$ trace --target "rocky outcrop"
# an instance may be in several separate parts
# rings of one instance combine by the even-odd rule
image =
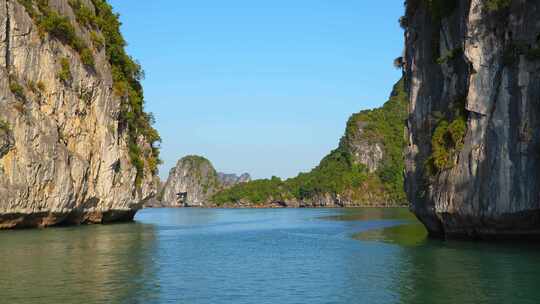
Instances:
[[[407,97],[402,80],[394,86],[390,99],[380,108],[362,111],[351,116],[347,123],[347,127],[337,149],[331,152],[311,171],[283,181],[277,177],[245,183],[217,193],[211,199],[216,206],[237,207],[354,207],[377,206],[400,206],[406,204],[405,193],[403,189],[403,148],[405,144],[404,133],[404,123],[407,113]]]
[[[425,225],[432,236],[479,238],[540,237],[540,132],[540,64],[540,1],[509,0],[409,1],[403,21],[406,31],[405,69],[410,100],[408,126],[408,145],[406,159],[406,187],[412,210]]]
[[[368,169],[369,173],[373,173],[378,170],[384,157],[384,147],[380,140],[374,140],[368,136],[365,135],[365,130],[369,125],[369,123],[361,119],[351,119],[349,122],[349,128],[355,131],[346,133],[342,140],[342,145],[345,146],[352,156],[355,162],[364,165]]]
[[[153,181],[155,190],[156,189],[157,194],[153,196],[148,200],[144,203],[143,207],[146,208],[159,208],[166,207],[161,200],[161,198],[163,194],[163,190],[165,185],[161,180],[159,176],[155,176]]]
[[[0,121],[0,158],[4,156],[6,154],[13,148],[14,142],[13,136],[10,127],[6,122]]]
[[[251,181],[251,176],[247,173],[242,174],[239,176],[236,174],[230,174],[219,172],[218,173],[218,179],[220,183],[223,187],[228,188],[240,183],[245,183]]]
[[[66,0],[32,1],[0,0],[0,99],[0,228],[22,228],[74,224],[97,223],[131,220],[142,204],[154,194],[152,165],[146,160],[155,160],[151,138],[134,130],[124,117],[141,111],[131,108],[133,95],[118,91],[120,72],[111,73],[111,65],[120,66],[107,55],[111,40],[99,29],[106,23],[82,25],[73,4],[83,4],[94,18],[112,22],[110,8],[103,0],[70,1]],[[123,77],[129,82],[123,89],[129,90],[138,85],[137,78],[124,71]],[[110,23],[108,31],[118,30],[118,24]],[[138,122],[140,126],[146,123],[144,113]],[[100,5],[99,12],[94,5]]]
[[[164,186],[161,201],[164,206],[173,207],[202,207],[207,202],[207,198],[214,193],[219,186],[218,174],[210,162],[205,158],[198,156],[186,156],[178,161],[175,167],[171,169],[167,180]]]
[[[207,207],[211,205],[209,198],[216,192],[233,186],[251,180],[250,176],[246,173],[239,176],[232,174],[218,173],[213,166],[210,161],[203,157],[194,155],[184,157],[178,161],[175,167],[170,170],[169,176],[163,188],[160,200],[163,207]]]

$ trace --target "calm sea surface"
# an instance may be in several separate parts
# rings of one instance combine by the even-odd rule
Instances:
[[[405,209],[328,209],[232,210],[208,209],[148,209],[138,213],[135,224],[0,232],[0,303],[185,303],[226,304],[352,303],[540,303],[540,248],[523,244],[496,244],[433,241],[425,239],[425,232]]]

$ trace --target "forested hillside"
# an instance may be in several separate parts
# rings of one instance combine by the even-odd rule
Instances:
[[[284,206],[358,206],[381,205],[403,205],[406,201],[403,186],[403,174],[404,166],[402,152],[404,145],[404,126],[407,110],[407,98],[402,80],[395,85],[389,100],[380,108],[363,111],[353,115],[348,121],[345,133],[336,149],[323,158],[319,165],[307,173],[301,173],[296,177],[285,180],[274,177],[238,185],[213,196],[212,200],[217,205],[265,205],[278,204]]]

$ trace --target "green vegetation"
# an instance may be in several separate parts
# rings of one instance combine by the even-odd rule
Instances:
[[[248,183],[236,185],[229,189],[220,192],[213,196],[212,201],[219,205],[232,202],[239,202],[243,200],[256,204],[261,204],[270,199],[278,200],[283,199],[284,196],[287,196],[288,189],[285,183],[275,176],[270,179],[255,180]]]
[[[41,92],[44,92],[46,88],[44,83],[42,81],[38,81],[36,84],[37,89]]]
[[[526,42],[520,41],[511,42],[505,49],[503,56],[503,60],[506,65],[514,64],[518,60],[521,55],[524,55],[527,60],[535,61],[540,59],[540,47],[534,45]]]
[[[75,14],[77,22],[81,25],[87,27],[97,27],[97,19],[98,19],[94,11],[85,5],[79,0],[69,0],[69,3],[73,10]]]
[[[197,168],[206,163],[207,164],[211,165],[211,164],[209,160],[202,156],[196,155],[189,155],[184,157],[183,156],[182,160],[185,164],[186,163],[190,164],[191,167]]]
[[[451,61],[457,58],[462,55],[463,55],[463,49],[461,48],[456,48],[448,52],[443,56],[439,57],[436,61],[437,63],[441,65]]]
[[[26,98],[25,94],[24,93],[24,89],[22,85],[21,86],[18,80],[14,75],[10,75],[9,78],[9,88],[12,94],[13,93],[17,99],[21,100],[25,100]]]
[[[94,57],[92,51],[88,48],[86,48],[81,51],[80,52],[80,58],[82,63],[86,66],[90,67],[94,67],[95,65]]]
[[[202,189],[205,194],[211,189],[216,189],[219,185],[218,174],[209,160],[201,156],[195,155],[190,155],[183,158],[182,159],[183,162],[190,167],[191,167],[196,174],[196,177],[201,185]],[[206,173],[207,175],[203,177],[203,173]]]
[[[283,181],[275,176],[270,179],[257,180],[247,183],[237,185],[229,189],[217,193],[212,199],[218,205],[243,201],[260,204],[270,201],[286,201],[291,199],[308,200],[325,194],[345,196],[353,200],[362,200],[367,192],[372,194],[383,193],[391,200],[399,203],[405,201],[405,194],[403,188],[403,178],[404,164],[402,154],[402,150],[405,144],[403,133],[406,116],[407,96],[404,90],[404,84],[401,80],[394,88],[391,98],[383,107],[373,110],[363,111],[352,116],[348,121],[345,135],[342,139],[338,148],[325,157],[316,168],[307,173],[301,173],[296,177]],[[365,166],[356,162],[352,151],[354,143],[367,141],[371,144],[379,143],[383,148],[383,159],[379,169],[374,173],[369,173]],[[363,125],[362,131],[358,128]]]
[[[81,56],[81,60],[85,66],[92,68],[94,67],[94,60],[92,51],[88,47],[82,38],[77,35],[75,27],[70,21],[68,17],[62,16],[57,12],[51,9],[48,4],[48,0],[38,0],[34,1],[30,0],[18,0],[25,8],[29,15],[33,18],[37,25],[41,34],[44,35],[45,33],[71,47]],[[36,2],[36,6],[34,6],[34,2]]]
[[[487,6],[490,11],[497,11],[501,10],[510,6],[512,0],[487,0],[486,2]]]
[[[56,11],[47,9],[43,16],[40,19],[38,24],[40,29],[57,39],[72,47],[74,49],[78,51],[82,48],[82,43],[83,43],[77,35],[74,27],[71,23],[67,17],[61,16]]]
[[[31,18],[36,19],[36,18],[38,15],[37,11],[34,8],[34,4],[32,3],[36,0],[18,0],[19,3],[25,7],[25,9],[30,16]],[[37,0],[38,6],[43,7],[44,7],[48,4],[45,1]]]
[[[132,165],[136,168],[137,173],[135,181],[135,185],[140,188],[142,184],[142,182],[144,175],[144,162],[140,156],[142,155],[142,152],[140,148],[137,144],[131,143],[130,143],[128,149],[129,147],[129,154],[131,161]]]
[[[308,199],[318,195],[327,193],[334,194],[340,194],[350,189],[358,188],[366,180],[368,176],[366,167],[360,164],[355,163],[351,154],[345,148],[341,147],[332,152],[322,160],[320,164],[309,173],[302,173],[292,179],[287,180],[287,184],[291,193],[295,198],[302,199]]]
[[[354,163],[350,154],[345,151],[341,148],[338,148],[325,157],[318,166],[308,173],[301,173],[296,177],[283,181],[279,178],[274,176],[270,179],[255,180],[250,182],[236,185],[229,189],[219,192],[211,199],[219,205],[232,202],[245,201],[256,204],[261,204],[270,200],[277,201],[284,201],[295,198],[301,200],[313,198],[318,195],[331,194],[340,194],[351,189],[357,188],[369,177],[366,168],[362,165]]]
[[[9,123],[1,119],[0,120],[0,131],[2,131],[6,133],[11,131],[11,127],[10,127]]]
[[[91,31],[90,36],[91,39],[93,44],[96,49],[100,50],[104,47],[105,43],[104,39],[100,34],[95,31]]]
[[[535,60],[540,60],[540,47],[532,47],[528,49],[525,54],[527,59],[530,60],[534,61]]]
[[[34,82],[30,80],[28,80],[26,84],[26,85],[30,90],[31,92],[36,93],[39,91],[37,90],[35,82]]]
[[[61,80],[64,84],[68,84],[72,80],[72,76],[70,66],[70,62],[68,58],[61,58],[60,63],[60,70],[57,74],[58,79]]]
[[[153,174],[157,172],[157,168],[160,163],[158,144],[161,140],[158,133],[152,126],[154,119],[152,114],[144,112],[144,100],[142,87],[140,82],[144,75],[140,66],[125,51],[126,43],[121,34],[119,16],[113,12],[112,7],[104,0],[91,0],[93,8],[88,7],[81,0],[70,0],[69,3],[73,10],[78,24],[88,29],[91,41],[96,49],[105,48],[108,59],[111,66],[115,95],[121,99],[120,132],[127,132],[129,152],[132,164],[137,168],[137,181],[139,185],[144,175],[145,164]],[[95,64],[94,55],[83,39],[78,36],[76,29],[68,17],[62,16],[57,12],[49,7],[48,0],[18,0],[34,20],[43,36],[47,34],[69,46],[78,52],[82,63],[86,66],[93,68]],[[62,68],[58,76],[63,81],[70,79],[64,64],[62,64]],[[151,145],[151,149],[144,149],[139,146],[141,136]]]
[[[40,95],[44,90],[44,84],[41,82],[37,82],[37,83],[31,80],[27,80],[26,85],[26,86],[33,94]]]
[[[424,1],[428,7],[431,14],[433,20],[439,23],[441,19],[448,17],[454,12],[457,7],[457,0],[424,0]]]
[[[160,164],[158,144],[161,140],[160,136],[152,126],[154,119],[151,114],[144,112],[144,103],[143,90],[140,82],[144,75],[140,65],[133,60],[125,51],[126,43],[120,32],[120,23],[118,19],[118,15],[113,12],[111,6],[104,0],[92,0],[96,13],[90,24],[98,28],[103,36],[104,44],[109,61],[111,65],[115,94],[122,99],[120,122],[121,129],[127,131],[130,150],[131,161],[135,165],[141,163],[144,158],[148,167],[152,173],[156,173],[158,165]],[[151,144],[151,151],[144,151],[134,148],[138,143],[138,139],[141,135]],[[143,166],[136,166],[138,179],[141,179],[144,174]]]
[[[24,90],[24,88],[19,84],[15,82],[11,82],[13,83],[10,83],[10,91],[19,99],[25,99]]]
[[[450,123],[446,118],[439,119],[436,127],[433,133],[431,142],[432,148],[432,153],[426,163],[426,169],[429,175],[433,176],[445,170],[451,169],[453,166],[453,159],[458,152],[463,148],[463,143],[467,128],[466,115],[464,101],[457,101],[454,107],[453,117]]]
[[[364,129],[364,133],[355,135],[356,138],[363,137],[382,144],[384,149],[384,154],[381,166],[376,173],[384,185],[386,192],[396,201],[405,201],[405,194],[403,190],[403,185],[404,181],[403,176],[404,169],[403,156],[403,149],[405,145],[404,133],[405,121],[407,117],[407,110],[408,98],[404,88],[404,81],[402,80],[395,85],[390,100],[383,105],[383,107],[369,111],[364,111],[353,116],[348,123],[346,134],[354,134],[359,131],[356,126],[360,122],[366,122],[367,126]]]

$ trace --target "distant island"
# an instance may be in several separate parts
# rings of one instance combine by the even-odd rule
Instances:
[[[209,199],[216,193],[239,184],[251,181],[251,176],[247,173],[239,175],[217,172],[209,160],[201,156],[191,155],[182,158],[177,163],[175,167],[171,169],[167,181],[163,184],[155,201],[151,201],[148,206],[153,207],[210,207]]]
[[[394,87],[389,100],[381,108],[363,111],[352,116],[347,123],[346,131],[337,148],[324,158],[317,167],[307,173],[300,173],[297,177],[285,180],[275,177],[269,179],[255,180],[233,176],[231,183],[224,183],[222,175],[218,174],[208,160],[199,156],[189,156],[180,160],[176,167],[172,169],[160,197],[161,206],[233,207],[355,207],[378,206],[406,206],[407,203],[403,189],[403,176],[404,164],[402,154],[405,142],[403,135],[404,123],[406,118],[407,96],[404,90],[404,83],[401,79]]]
[[[536,238],[540,236],[540,139],[538,114],[540,110],[540,46],[537,3],[503,0],[469,1],[406,1],[406,13],[400,20],[406,39],[404,54],[394,62],[403,72],[403,77],[394,87],[389,100],[382,107],[353,114],[338,145],[310,171],[285,180],[276,177],[254,180],[247,174],[238,175],[219,173],[206,158],[189,156],[180,160],[163,186],[157,177],[160,160],[160,136],[153,126],[154,116],[145,111],[141,66],[127,54],[118,16],[106,0],[61,0],[49,1],[9,0],[0,8],[4,20],[2,50],[0,63],[0,229],[27,228],[131,221],[142,206],[241,207],[333,207],[408,206],[427,228],[432,237],[479,239],[515,238]]]

